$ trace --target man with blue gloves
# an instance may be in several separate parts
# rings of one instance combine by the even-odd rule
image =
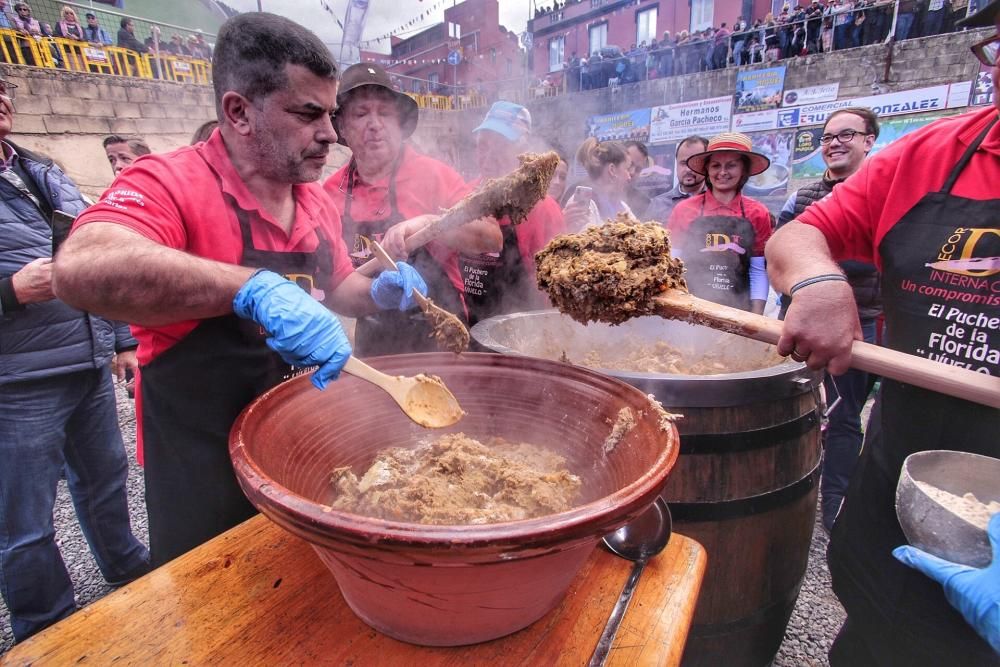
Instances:
[[[137,409],[143,444],[151,559],[158,566],[250,517],[255,511],[237,484],[228,455],[227,436],[238,413],[257,396],[302,368],[317,367],[311,379],[320,390],[336,377],[353,350],[338,319],[327,307],[354,317],[384,309],[412,309],[411,289],[427,290],[419,274],[404,262],[372,281],[353,272],[335,206],[317,182],[331,145],[338,140],[330,118],[337,107],[337,67],[326,46],[310,31],[280,16],[249,12],[228,20],[220,31],[214,58],[214,85],[220,126],[206,142],[141,161],[120,175],[97,204],[82,215],[55,260],[54,289],[66,302],[131,323],[139,346],[140,377]]]
[[[935,122],[898,140],[866,160],[856,172],[773,234],[765,251],[774,288],[793,296],[776,350],[836,376],[849,368],[853,341],[863,338],[853,291],[837,261],[851,259],[874,264],[880,271],[886,330],[885,347],[1000,377],[1000,301],[995,296],[1000,283],[1000,228],[997,214],[1000,197],[1000,94],[995,105]],[[833,589],[846,611],[846,620],[829,653],[831,667],[865,665],[1000,666],[997,650],[998,565],[974,572],[903,549],[895,559],[893,551],[907,542],[895,513],[895,491],[905,458],[914,452],[943,449],[1000,457],[1000,410],[883,378],[866,430],[863,448],[832,531],[827,555]],[[963,22],[969,27],[995,27],[993,34],[971,47],[978,60],[992,69],[995,88],[1000,86],[1000,0],[994,0]],[[975,322],[975,333],[956,330],[955,323]],[[995,516],[989,532],[995,546],[1000,533]]]

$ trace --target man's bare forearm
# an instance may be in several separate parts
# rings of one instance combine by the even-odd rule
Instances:
[[[355,272],[345,278],[341,284],[324,300],[324,304],[333,311],[349,317],[360,317],[378,311],[370,295],[372,279]]]
[[[468,223],[440,235],[438,240],[454,250],[468,254],[478,254],[500,252],[503,246],[503,238],[498,224],[492,218],[482,218]]]
[[[822,274],[843,272],[832,256],[825,237],[817,228],[793,220],[776,231],[766,245],[765,252],[769,281],[776,291],[787,294],[789,289],[799,281]]]
[[[252,268],[216,262],[160,245],[118,224],[95,222],[79,228],[66,241],[55,259],[53,287],[58,298],[75,307],[110,318],[145,326],[160,326],[181,320],[210,318],[232,313],[232,302],[236,293],[253,272]]]

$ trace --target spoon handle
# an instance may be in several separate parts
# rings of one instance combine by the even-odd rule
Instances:
[[[600,667],[604,665],[618,630],[627,610],[642,573],[647,563],[647,558],[641,558],[635,562],[629,577],[625,584],[594,651],[591,657],[588,667]]]
[[[368,365],[352,355],[348,359],[342,369],[345,372],[382,388],[391,394],[393,388],[391,385],[394,378],[383,373]]]

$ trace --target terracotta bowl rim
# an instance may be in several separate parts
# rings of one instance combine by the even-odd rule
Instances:
[[[328,546],[332,537],[368,547],[448,547],[470,549],[508,545],[523,547],[563,544],[591,536],[598,537],[625,523],[622,518],[639,511],[651,503],[660,492],[679,455],[679,433],[673,423],[663,432],[666,444],[649,469],[632,482],[613,493],[563,512],[527,520],[477,525],[437,525],[391,521],[335,510],[294,492],[271,479],[250,456],[241,437],[243,427],[264,404],[277,394],[294,391],[302,384],[311,382],[308,375],[301,375],[275,386],[250,403],[239,415],[230,432],[229,450],[237,478],[252,503],[265,514],[288,529],[297,529],[300,534],[324,538],[322,546]],[[585,376],[590,384],[614,386],[633,397],[632,405],[648,402],[648,396],[640,390],[618,379],[586,368],[540,358],[518,357],[488,353],[464,353],[461,359],[463,363],[489,366],[532,365],[536,371],[557,370],[563,375]],[[426,357],[431,368],[435,356],[455,361],[452,353],[419,353],[368,358],[366,362],[378,367],[380,360]]]

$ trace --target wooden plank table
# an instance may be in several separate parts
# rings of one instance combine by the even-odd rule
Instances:
[[[466,647],[434,648],[413,646],[382,635],[361,622],[346,605],[333,578],[308,544],[289,534],[260,515],[98,601],[17,646],[0,659],[0,665],[62,664],[219,664],[254,665],[333,664],[468,665],[550,664],[583,665],[588,661],[633,564],[597,548],[558,607],[531,626],[502,639]],[[608,659],[608,665],[679,665],[707,561],[704,549],[693,540],[674,533],[666,550],[648,563]]]

